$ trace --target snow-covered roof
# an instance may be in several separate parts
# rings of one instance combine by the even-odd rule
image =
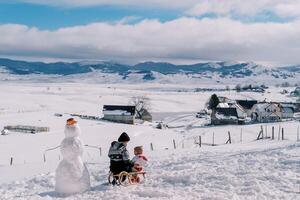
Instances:
[[[282,107],[282,112],[287,113],[294,113],[294,109],[291,107]]]
[[[257,105],[257,100],[237,100],[235,101],[245,109],[251,109],[256,103]]]
[[[104,110],[103,113],[105,115],[125,115],[130,116],[131,114],[132,113],[122,110]]]
[[[217,107],[222,108],[229,108],[230,107],[228,103],[219,103]]]
[[[263,103],[258,103],[253,106],[257,108],[256,109],[260,110],[264,110],[269,107],[273,105],[279,106],[279,103],[269,102],[261,102]]]
[[[119,105],[104,105],[103,108],[103,114],[110,115],[135,115],[136,109],[136,107],[135,106]]]

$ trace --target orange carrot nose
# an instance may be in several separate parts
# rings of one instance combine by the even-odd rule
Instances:
[[[67,120],[67,125],[73,125],[77,123],[77,121],[73,118],[71,118]]]

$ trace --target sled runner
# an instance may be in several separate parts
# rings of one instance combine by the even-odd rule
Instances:
[[[145,181],[145,176],[146,172],[126,172],[124,171],[118,174],[113,175],[113,174],[111,171],[108,177],[108,180],[109,184],[116,185],[120,185],[125,186],[139,184]]]

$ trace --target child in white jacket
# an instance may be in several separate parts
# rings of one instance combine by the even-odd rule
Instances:
[[[144,171],[144,168],[147,164],[148,159],[143,155],[143,148],[142,146],[138,146],[134,148],[134,155],[135,155],[132,160],[132,161],[134,164],[133,171],[137,172],[141,172]]]

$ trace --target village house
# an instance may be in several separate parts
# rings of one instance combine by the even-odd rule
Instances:
[[[213,111],[211,115],[211,124],[216,125],[235,124],[242,124],[244,123],[247,116],[247,115],[243,108],[239,105],[235,103],[219,103],[218,105]]]
[[[116,105],[104,105],[103,108],[103,119],[106,120],[114,122],[129,124],[134,124],[136,115],[136,107],[134,106]]]
[[[251,117],[252,121],[261,122],[270,122],[281,121],[282,117],[282,108],[280,104],[281,103],[273,102],[263,102],[255,104],[252,108],[251,115]]]
[[[104,105],[103,108],[103,115],[104,115],[102,119],[115,122],[129,124],[134,124],[137,118],[139,120],[152,122],[152,115],[146,109],[142,109],[138,111],[136,108],[136,106],[120,105]]]
[[[238,115],[236,109],[237,108],[219,108],[221,107],[217,108],[211,113],[211,124],[214,125],[221,125],[234,124],[238,124]]]

